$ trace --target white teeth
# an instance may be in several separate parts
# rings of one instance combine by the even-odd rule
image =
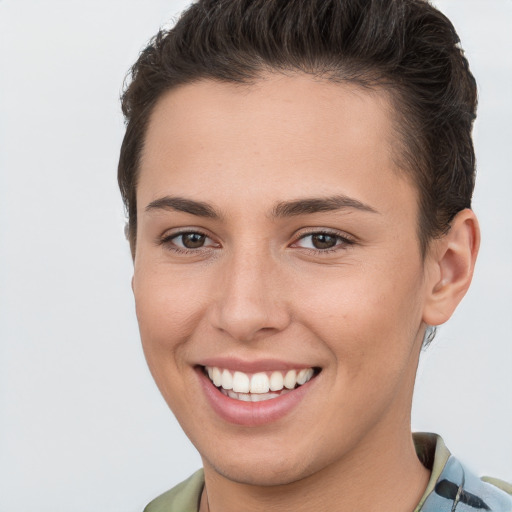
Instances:
[[[251,377],[250,392],[253,393],[268,393],[270,386],[269,380],[268,376],[264,373],[256,373]]]
[[[271,374],[269,388],[272,391],[278,391],[282,390],[284,385],[284,381],[283,376],[281,372],[276,371]]]
[[[284,378],[284,385],[287,389],[291,389],[295,388],[296,382],[297,384],[296,375],[297,375],[295,370],[289,370]]]
[[[266,393],[262,394],[250,394],[252,402],[257,402],[264,401],[279,397],[280,395],[277,393]]]
[[[297,376],[297,384],[302,385],[308,381],[312,378],[314,372],[312,368],[307,368],[309,369],[301,369]]]
[[[230,390],[233,388],[233,378],[232,373],[225,369],[222,373],[222,380],[221,385],[223,389]]]
[[[213,376],[212,374],[213,379],[212,379],[215,386],[219,387],[221,385],[222,381],[222,374],[218,367],[214,367],[213,370]]]
[[[233,399],[244,401],[258,402],[263,401],[270,400],[286,394],[290,390],[284,390],[280,393],[265,393],[261,394],[243,393],[236,393],[231,390],[227,390],[221,389],[221,391],[224,395],[228,396]]]
[[[276,398],[294,389],[297,385],[300,386],[309,381],[314,376],[314,372],[313,368],[306,368],[299,370],[290,370],[285,373],[281,371],[265,372],[259,372],[251,375],[238,371],[233,372],[230,370],[217,367],[205,367],[207,374],[215,386],[219,388],[225,395],[238,400],[247,401],[261,401]]]
[[[233,385],[232,390],[238,393],[249,393],[250,389],[250,381],[248,376],[244,373],[236,371],[233,377]]]

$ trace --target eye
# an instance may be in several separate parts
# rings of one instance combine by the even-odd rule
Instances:
[[[219,246],[213,240],[203,233],[195,231],[188,231],[186,232],[174,233],[174,234],[163,237],[160,242],[161,244],[169,247],[169,248],[178,252],[183,251],[190,251]]]
[[[207,238],[205,234],[192,232],[190,233],[183,233],[174,237],[173,240],[176,245],[183,248],[190,249],[195,249],[203,247]]]
[[[301,236],[292,246],[316,251],[325,252],[332,250],[342,249],[354,243],[354,241],[345,236],[342,236],[338,234],[329,232],[316,232],[312,233],[308,233]]]

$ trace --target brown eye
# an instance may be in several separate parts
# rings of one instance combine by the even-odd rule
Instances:
[[[205,243],[206,236],[200,233],[185,233],[180,235],[177,239],[181,239],[181,244],[184,248],[191,249],[195,249],[203,247]]]
[[[200,252],[207,249],[220,248],[221,246],[205,234],[199,231],[181,231],[183,232],[168,235],[163,237],[157,241],[158,244],[169,250],[177,253]]]
[[[291,246],[316,251],[318,253],[334,251],[345,249],[354,244],[355,242],[347,236],[344,236],[340,234],[319,231],[303,235]]]
[[[311,242],[314,248],[319,249],[329,249],[335,247],[337,244],[339,237],[327,234],[319,233],[311,235]]]

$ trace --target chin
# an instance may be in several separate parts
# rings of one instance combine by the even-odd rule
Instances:
[[[302,433],[302,439],[290,434],[288,443],[281,435],[277,439],[265,436],[258,440],[248,437],[225,443],[218,443],[214,450],[210,449],[203,450],[204,446],[198,446],[202,455],[203,465],[206,471],[211,470],[231,481],[247,485],[267,487],[289,485],[322,472],[322,469],[333,464],[340,454],[333,450],[327,453],[319,448],[319,439],[305,439]]]
[[[263,459],[259,457],[258,460],[246,461],[216,461],[216,464],[212,464],[203,457],[203,464],[207,467],[212,467],[214,471],[229,480],[241,484],[255,486],[267,487],[288,485],[308,477],[312,475],[315,471],[305,465],[293,460],[284,460],[281,458],[270,456]]]

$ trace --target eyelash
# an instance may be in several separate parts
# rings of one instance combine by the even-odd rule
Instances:
[[[324,249],[308,248],[302,247],[302,249],[308,252],[320,255],[324,255],[346,249],[356,243],[356,240],[346,234],[341,235],[340,233],[327,230],[316,230],[300,234],[290,246],[293,247],[302,240],[317,235],[324,235],[336,238],[336,246]],[[170,250],[180,254],[196,254],[200,251],[210,250],[215,247],[215,243],[209,246],[204,246],[194,249],[179,247],[173,241],[183,236],[193,234],[203,236],[213,242],[211,238],[205,233],[197,229],[191,229],[167,235],[165,235],[157,240],[157,245],[164,246]]]
[[[336,239],[336,245],[333,247],[324,249],[310,248],[302,248],[308,252],[320,255],[324,255],[340,251],[345,250],[356,243],[356,240],[346,234],[341,234],[338,232],[326,230],[315,230],[300,234],[297,238],[295,242],[293,242],[292,247],[297,244],[297,242],[316,235],[324,235],[332,237]]]
[[[184,247],[180,247],[175,244],[174,240],[184,236],[192,234],[204,236],[207,239],[212,240],[207,234],[198,229],[190,229],[167,235],[165,235],[157,240],[157,245],[165,246],[169,250],[171,250],[177,253],[186,255],[189,254],[198,254],[199,251],[211,250],[213,246],[200,247],[195,249],[191,249]]]

